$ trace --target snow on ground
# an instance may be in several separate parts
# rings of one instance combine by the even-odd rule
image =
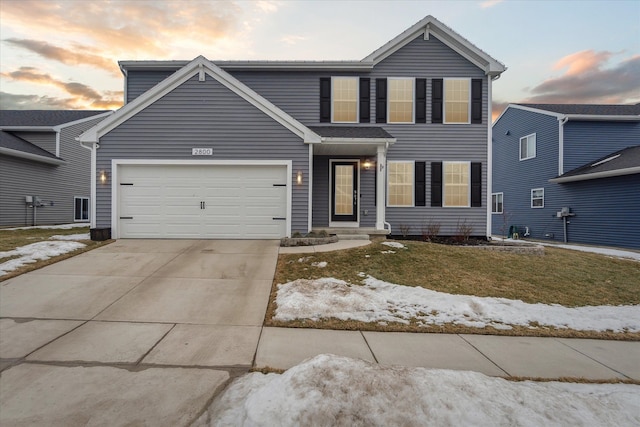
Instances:
[[[51,225],[35,226],[31,226],[11,228],[4,228],[0,230],[1,231],[5,231],[33,229],[67,229],[84,227],[88,227],[90,225],[87,223],[74,223],[72,224]]]
[[[320,262],[314,262],[311,264],[313,267],[324,268],[328,265],[328,263],[324,261]]]
[[[386,242],[382,242],[382,244],[387,246],[399,249],[406,249],[406,246],[401,243],[392,241],[384,241]]]
[[[605,255],[617,258],[631,259],[640,261],[640,252],[629,251],[625,250],[610,248],[566,244],[541,242],[535,242],[524,240],[503,239],[496,237],[492,237],[492,240],[500,241],[526,243],[561,248]]]
[[[302,425],[325,426],[388,426],[392,425],[475,426],[625,426],[640,425],[640,386],[619,384],[580,384],[521,382],[513,382],[472,372],[382,366],[359,360],[330,355],[318,355],[280,374],[249,373],[235,380],[211,405],[208,411],[193,426],[298,426]]]
[[[313,280],[301,279],[278,285],[276,300],[277,306],[274,319],[284,321],[299,319],[317,320],[330,317],[339,319],[381,323],[396,322],[408,324],[411,319],[416,319],[418,326],[441,325],[449,323],[480,328],[491,326],[498,329],[511,329],[511,325],[528,326],[535,321],[541,326],[595,331],[640,332],[640,305],[616,306],[590,306],[570,308],[554,304],[530,304],[522,301],[503,298],[456,295],[415,287],[392,284],[367,276],[363,281],[363,285],[353,285],[335,278],[324,278]]]
[[[11,251],[0,252],[0,259],[5,257],[18,256],[18,257],[0,264],[0,276],[4,275],[24,265],[35,262],[39,260],[45,260],[55,256],[76,250],[86,246],[85,244],[73,241],[43,241],[19,247]]]
[[[49,239],[52,240],[65,240],[69,241],[86,240],[90,240],[90,233],[80,233],[82,234],[61,235],[55,235],[50,237]]]

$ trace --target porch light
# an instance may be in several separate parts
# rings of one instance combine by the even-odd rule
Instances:
[[[363,166],[365,170],[369,170],[372,166],[373,163],[372,162],[370,159],[366,159],[363,164]]]
[[[107,179],[107,172],[103,170],[100,173],[100,181],[102,184],[106,183]]]
[[[302,184],[303,176],[303,172],[300,170],[297,171],[296,181],[298,185],[300,185]]]

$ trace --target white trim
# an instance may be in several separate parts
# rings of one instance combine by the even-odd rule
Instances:
[[[537,155],[537,138],[536,133],[532,133],[530,134],[529,134],[519,138],[519,161],[523,161],[535,158]],[[522,146],[523,139],[526,139],[527,143],[527,151],[528,153],[529,149],[529,142],[528,142],[530,137],[533,137],[533,155],[528,157],[527,157],[523,157]],[[525,156],[528,154],[526,153],[525,152]]]
[[[544,208],[545,201],[544,198],[544,187],[540,187],[542,188],[532,188],[531,191],[531,208],[536,209]],[[533,202],[534,200],[534,194],[533,196],[534,191],[539,191],[541,190],[542,192],[542,198],[541,196],[542,201],[542,205],[540,206],[534,206]],[[536,200],[539,199],[541,198],[536,198]]]
[[[53,130],[58,131],[64,128],[82,123],[100,118],[105,118],[115,113],[114,111],[107,111],[102,113],[97,114],[70,122],[64,123],[53,127]]]
[[[472,96],[471,89],[472,91],[471,83],[472,79],[465,77],[448,77],[443,79],[443,118],[443,124],[458,124],[462,125],[471,123],[471,112]],[[446,82],[450,80],[467,80],[468,84],[468,94],[469,94],[467,102],[468,107],[467,112],[468,121],[464,122],[446,122],[446,105],[447,101],[446,96]]]
[[[333,158],[329,160],[329,169],[328,173],[329,177],[329,202],[328,211],[329,227],[359,227],[360,219],[360,212],[361,208],[360,203],[360,187],[361,183],[360,164],[360,159],[354,158]],[[332,213],[332,206],[333,200],[332,195],[333,191],[332,170],[332,165],[337,162],[351,162],[356,163],[355,171],[357,178],[357,219],[355,222],[339,221],[331,221]]]
[[[223,69],[238,70],[323,70],[325,71],[334,70],[338,72],[353,71],[370,71],[374,65],[372,62],[357,60],[331,61],[322,61],[294,60],[290,61],[252,60],[216,60],[212,63]],[[120,69],[124,72],[130,70],[164,70],[174,72],[187,65],[190,61],[184,60],[171,60],[161,61],[147,60],[123,60],[118,62]]]
[[[387,162],[386,185],[386,198],[385,202],[387,207],[415,207],[415,161],[411,160],[390,160]],[[411,194],[411,205],[391,205],[389,202],[389,179],[388,175],[389,171],[389,165],[393,163],[404,163],[412,165],[412,171]]]
[[[50,164],[55,165],[61,165],[66,163],[66,161],[59,159],[55,159],[35,154],[29,153],[23,151],[0,147],[0,154],[2,154],[14,157],[23,158],[29,160]]]
[[[80,135],[80,142],[98,142],[101,137],[157,101],[187,81],[195,75],[200,73],[201,67],[204,72],[261,111],[301,138],[306,143],[317,143],[321,141],[320,136],[241,82],[202,56],[198,56],[187,65],[170,76],[131,102],[120,108],[117,112]]]
[[[471,161],[443,161],[442,164],[442,208],[471,208],[471,188],[472,184],[471,181]],[[468,175],[467,190],[468,188],[467,197],[467,205],[463,206],[446,206],[446,182],[445,178],[446,174],[446,164],[466,164],[468,167]]]
[[[497,192],[495,193],[491,193],[491,198],[490,207],[491,213],[495,215],[500,214],[500,215],[504,213],[504,193],[502,192]],[[502,210],[498,212],[496,211],[495,213],[493,210],[494,206],[493,199],[494,194],[496,196],[500,195],[502,203],[501,202],[502,208]]]
[[[583,181],[597,179],[602,178],[622,176],[636,174],[640,174],[640,166],[606,171],[563,177],[560,177],[549,179],[549,182],[556,183],[563,183],[579,181]]]
[[[342,124],[352,124],[359,123],[360,111],[359,101],[360,99],[360,82],[360,77],[348,76],[332,76],[330,82],[331,82],[330,93],[331,103],[330,101],[331,119],[331,123]],[[356,97],[355,101],[356,105],[356,110],[355,121],[336,121],[334,118],[334,101],[335,103],[334,94],[334,79],[339,79],[356,80]]]
[[[493,137],[492,132],[493,128],[491,124],[492,111],[492,87],[493,79],[488,77],[487,81],[488,103],[488,111],[487,132],[487,186],[486,190],[487,198],[492,194],[493,153],[493,146],[492,141]],[[492,207],[488,206],[487,212],[486,233],[486,237],[490,237],[492,234]]]
[[[387,124],[394,124],[392,125],[401,124],[415,124],[416,93],[416,88],[415,77],[387,77],[387,95],[386,99],[387,103],[386,107],[387,111]],[[412,93],[413,95],[411,111],[411,121],[405,122],[396,122],[390,121],[390,104],[391,100],[390,93],[390,80],[412,80]]]
[[[313,153],[314,145],[309,143],[308,175],[308,228],[307,232],[311,232],[313,228],[313,193]]]
[[[199,165],[212,166],[286,166],[287,170],[287,185],[286,228],[285,232],[286,236],[291,236],[292,220],[292,191],[293,183],[292,160],[182,160],[160,159],[111,159],[111,221],[112,239],[119,239],[118,220],[118,194],[119,182],[118,178],[119,166],[132,165],[172,165],[195,166]]]
[[[97,144],[93,144],[91,148],[91,165],[90,188],[90,198],[91,202],[90,217],[90,228],[96,228],[97,218],[97,151]],[[81,145],[87,148],[89,148],[82,144]],[[112,175],[112,183],[113,181],[113,173]]]
[[[385,170],[386,166],[386,153],[388,146],[378,146],[377,149],[376,161],[377,173],[376,187],[377,191],[376,206],[376,230],[385,230],[386,198],[386,174]]]
[[[558,119],[559,127],[558,136],[559,134],[558,147],[558,157],[559,155],[558,164],[558,175],[564,174],[564,125],[569,119],[565,117],[566,118]]]

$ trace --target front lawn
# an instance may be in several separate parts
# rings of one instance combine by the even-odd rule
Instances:
[[[287,322],[272,320],[275,313],[277,285],[300,279],[317,279],[331,277],[359,286],[367,276],[394,284],[423,288],[448,294],[503,298],[522,301],[529,304],[557,304],[568,307],[635,305],[640,304],[640,262],[613,258],[601,255],[554,248],[545,248],[545,254],[541,256],[488,251],[472,247],[451,246],[420,242],[402,242],[407,248],[395,248],[379,243],[355,249],[309,255],[280,255],[266,321],[267,325],[282,326],[377,330],[433,331],[470,333],[498,333],[503,334],[638,339],[640,332],[613,333],[607,332],[576,331],[532,325],[528,327],[516,326],[510,329],[478,328],[451,324],[427,327],[416,325],[414,321],[407,325],[403,324],[330,319],[325,318],[315,321],[301,319]]]
[[[79,254],[103,245],[111,241],[103,242],[92,241],[88,239],[89,226],[64,228],[57,227],[49,228],[39,228],[33,227],[15,230],[7,229],[0,229],[0,282],[5,280]],[[16,268],[9,266],[9,262],[21,259],[27,260],[23,265]]]

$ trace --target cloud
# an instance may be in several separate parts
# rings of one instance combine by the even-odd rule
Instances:
[[[298,42],[306,40],[306,37],[297,35],[286,35],[282,37],[281,37],[280,41],[285,43],[289,45],[293,45],[298,43]]]
[[[47,109],[75,109],[75,100],[71,98],[62,99],[53,97],[33,95],[13,94],[5,92],[0,92],[0,109],[7,110]]]
[[[487,1],[483,1],[480,5],[481,8],[489,8],[498,5],[498,4],[503,2],[505,0],[485,0]]]
[[[605,64],[613,54],[609,52],[582,51],[563,58],[558,62],[554,68],[568,68],[564,75],[549,79],[529,90],[533,95],[525,102],[541,103],[615,103],[620,104],[636,102],[640,99],[640,54],[623,61],[611,68],[604,68]]]
[[[41,104],[45,106],[62,105],[60,108],[71,109],[80,109],[84,108],[91,109],[107,109],[118,108],[122,105],[123,93],[115,91],[108,91],[101,93],[90,87],[84,84],[76,82],[65,82],[52,77],[48,74],[43,73],[33,67],[20,67],[17,71],[0,73],[1,77],[16,81],[46,85],[58,88],[72,97],[68,99],[53,98],[45,96],[41,97],[33,95],[24,95],[26,98],[15,98],[20,95],[15,95],[10,102],[22,104],[29,102],[35,105],[29,108],[35,108]]]
[[[156,2],[131,0],[87,2],[74,0],[50,1],[32,0],[4,1],[1,10],[3,25],[19,30],[29,28],[31,39],[43,39],[50,34],[52,28],[64,29],[65,36],[78,40],[84,40],[108,53],[107,57],[122,57],[125,52],[130,57],[138,58],[143,57],[166,58],[175,53],[184,51],[184,47],[201,46],[215,47],[216,43],[239,33],[242,9],[236,2],[226,1],[217,2],[196,0],[184,1],[164,1]],[[30,44],[31,49],[36,48],[49,55],[59,55],[63,53],[41,44]],[[260,7],[268,9],[278,6],[267,2]],[[86,58],[95,61],[99,58]]]
[[[105,70],[118,77],[121,75],[115,59],[107,58],[102,55],[95,53],[96,51],[91,47],[78,44],[73,45],[74,50],[68,49],[58,46],[53,45],[48,42],[30,39],[25,39],[12,38],[4,40],[8,44],[26,49],[39,55],[45,58],[57,61],[67,65],[90,65]]]

